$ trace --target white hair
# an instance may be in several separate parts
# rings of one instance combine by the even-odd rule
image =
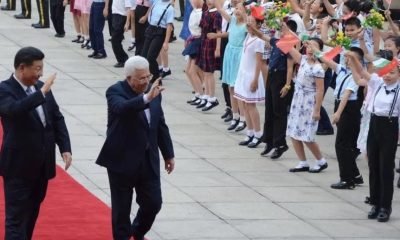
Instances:
[[[125,76],[127,77],[131,75],[137,70],[149,69],[149,62],[144,57],[138,56],[132,56],[125,62],[124,66]]]

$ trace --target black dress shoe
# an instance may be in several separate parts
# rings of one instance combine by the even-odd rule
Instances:
[[[233,119],[230,125],[227,129],[229,131],[234,130],[238,125],[240,121],[238,120],[240,119]]]
[[[377,218],[378,222],[386,222],[390,219],[391,211],[393,210],[385,208],[380,208],[379,211],[379,215],[378,213]]]
[[[378,207],[374,205],[368,213],[368,219],[376,219],[379,213],[379,209]]]
[[[60,34],[58,33],[54,35],[56,38],[64,38],[65,36],[65,34]]]
[[[129,46],[127,50],[130,51],[132,51],[134,48],[135,50],[136,44],[135,42],[132,42],[130,46]]]
[[[240,142],[239,143],[240,146],[246,146],[253,140],[254,136],[249,137],[251,136],[246,136],[246,139]]]
[[[211,101],[207,102],[211,104],[207,104],[202,110],[203,112],[208,111],[215,107],[219,105],[219,104],[218,100],[216,100],[212,102]]]
[[[13,16],[17,19],[30,19],[31,17],[30,16],[26,16],[21,13],[22,14],[17,14]]]
[[[254,137],[252,141],[247,145],[249,148],[255,148],[262,142],[261,138]]]
[[[340,182],[331,185],[331,188],[336,189],[354,189],[355,187],[355,185],[353,181],[338,181]]]
[[[283,145],[285,146],[281,146],[274,149],[276,150],[272,153],[271,158],[272,159],[277,159],[281,157],[283,153],[287,151],[290,148],[286,145]]]
[[[4,11],[14,11],[17,9],[14,9],[16,8],[12,9],[6,6],[1,6],[0,9]]]
[[[202,98],[200,105],[199,103],[196,107],[197,109],[204,108],[206,106],[207,102],[207,100],[203,99]]]
[[[176,20],[181,22],[184,21],[184,17],[182,16],[178,17],[175,17],[175,21]]]
[[[169,40],[169,43],[171,43],[177,40],[176,36],[172,36]]]
[[[228,115],[232,114],[232,112],[231,108],[227,107],[229,108],[226,108],[224,113],[225,114],[221,115],[221,119],[224,119],[228,117]]]
[[[243,130],[247,127],[247,125],[245,121],[240,121],[239,124],[235,130],[235,132],[239,132]]]
[[[84,43],[81,44],[81,48],[85,48],[89,45],[90,41],[91,40],[85,40]]]
[[[313,168],[308,171],[311,173],[318,173],[327,168],[328,167],[328,163],[326,163],[324,164],[319,166],[319,168]]]
[[[260,154],[261,156],[265,156],[269,154],[273,149],[273,148],[272,144],[266,144],[266,147],[265,145],[264,149]]]
[[[317,130],[316,135],[332,135],[334,134],[334,130],[332,129],[328,129],[330,130]]]
[[[233,114],[229,114],[224,120],[224,122],[230,122],[233,118]]]
[[[195,96],[196,97],[194,97],[191,99],[187,101],[185,101],[189,104],[191,104],[198,100],[199,98]]]
[[[170,69],[167,71],[162,71],[161,76],[161,78],[165,78],[166,76],[171,75],[171,70]]]
[[[71,42],[77,43],[80,42],[80,41],[82,37],[83,36],[78,35],[77,38],[72,40]]]
[[[92,59],[103,59],[107,57],[107,55],[102,53],[98,53],[92,57],[94,58]]]
[[[396,169],[396,172],[399,173],[400,173],[400,168]]]
[[[92,58],[96,55],[98,54],[95,52],[91,53],[93,54],[88,55],[89,58]]]
[[[34,23],[36,24],[32,24],[32,28],[33,27],[37,29],[42,29],[49,28],[49,25],[43,25],[39,23]]]
[[[124,63],[123,62],[119,62],[115,64],[114,67],[117,68],[123,68],[124,67]]]
[[[364,184],[363,178],[362,175],[360,175],[356,177],[355,176],[353,180],[356,185],[359,185]]]
[[[198,106],[201,102],[201,98],[197,98],[197,100],[196,100],[191,103],[189,104],[193,106]]]
[[[302,166],[304,167],[296,168],[298,167],[289,169],[289,172],[306,172],[310,171],[310,170],[309,166]]]

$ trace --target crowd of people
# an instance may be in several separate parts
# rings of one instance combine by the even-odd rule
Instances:
[[[206,112],[220,104],[215,96],[215,72],[220,70],[226,110],[221,118],[230,124],[227,130],[238,132],[246,130],[245,139],[239,145],[254,148],[264,142],[265,146],[261,154],[277,160],[289,149],[285,137],[289,137],[300,162],[288,171],[318,173],[327,168],[328,164],[321,152],[316,135],[333,135],[333,124],[337,128],[335,148],[339,169],[339,181],[330,186],[334,189],[354,189],[365,182],[355,162],[361,153],[368,159],[370,195],[366,202],[373,206],[367,217],[382,222],[389,221],[392,205],[395,162],[399,132],[398,118],[400,113],[400,101],[398,97],[400,90],[400,22],[392,20],[390,10],[379,9],[375,2],[354,0],[296,0],[259,2],[234,0],[191,0],[192,8],[187,24],[190,34],[186,40],[183,55],[188,58],[186,73],[195,94],[187,103]],[[330,86],[334,89],[334,113],[330,119],[322,105],[325,93]],[[265,117],[263,129],[256,103],[265,101]],[[305,146],[309,149],[316,161],[312,165],[305,153]],[[274,13],[278,20],[276,25],[267,17]],[[397,184],[400,189],[400,177]]]
[[[185,41],[183,53],[187,61],[185,72],[195,94],[187,103],[205,112],[219,105],[216,95],[216,71],[220,71],[226,109],[221,118],[230,124],[227,130],[238,132],[246,130],[245,138],[238,145],[254,148],[265,142],[262,156],[278,159],[289,149],[285,137],[289,137],[300,162],[288,171],[318,173],[327,168],[328,164],[321,152],[315,135],[333,135],[333,124],[337,127],[335,149],[339,167],[339,181],[330,185],[334,189],[354,189],[364,181],[355,161],[362,152],[368,161],[370,194],[368,202],[373,206],[367,217],[384,223],[389,220],[392,206],[395,159],[399,134],[400,101],[398,97],[400,89],[400,22],[392,20],[390,10],[379,9],[373,1],[347,0],[291,0],[283,1],[201,0],[189,0],[183,18],[183,28],[180,35]],[[128,50],[147,59],[149,63],[151,83],[172,73],[167,64],[169,43],[174,37],[174,2],[170,0],[112,0],[72,0],[70,4],[77,36],[73,41],[94,52],[87,57],[98,59],[107,57],[104,45],[103,29],[107,17],[111,36],[112,49],[117,61],[114,67],[123,67],[129,58],[122,45],[125,32],[131,29],[132,34],[131,43]],[[59,0],[58,8],[50,12],[57,37],[64,37],[64,9],[68,2]],[[330,86],[334,89],[334,112],[331,119],[322,105],[325,93]],[[256,103],[265,101],[265,115],[263,126]],[[382,27],[377,19],[373,24],[368,21],[383,12],[387,23]],[[311,165],[303,147],[309,148],[316,162]],[[15,5],[10,2],[2,10],[15,10]],[[277,22],[267,17],[275,13]],[[24,11],[23,18],[31,18]],[[40,26],[49,27],[46,22]],[[400,177],[397,184],[400,189]]]

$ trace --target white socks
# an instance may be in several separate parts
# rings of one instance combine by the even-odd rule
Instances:
[[[301,169],[299,168],[309,167],[309,165],[307,161],[306,160],[304,161],[299,161],[298,165],[294,168]]]

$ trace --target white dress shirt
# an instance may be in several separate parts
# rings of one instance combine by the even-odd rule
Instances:
[[[372,91],[372,96],[371,103],[368,107],[368,110],[378,116],[388,117],[395,95],[395,90],[400,87],[398,82],[390,85],[386,84],[381,77],[374,73],[369,81],[368,86]],[[400,105],[399,96],[395,101],[394,109],[392,117],[398,117],[400,112]],[[389,94],[386,93],[388,90]]]
[[[30,89],[31,94],[35,93],[37,91],[35,87],[33,86],[29,86],[29,87],[25,85],[14,75],[14,77],[20,85],[25,93],[28,94],[27,90]],[[43,108],[40,104],[36,109],[37,112],[44,127],[45,125],[46,127],[46,120]]]

